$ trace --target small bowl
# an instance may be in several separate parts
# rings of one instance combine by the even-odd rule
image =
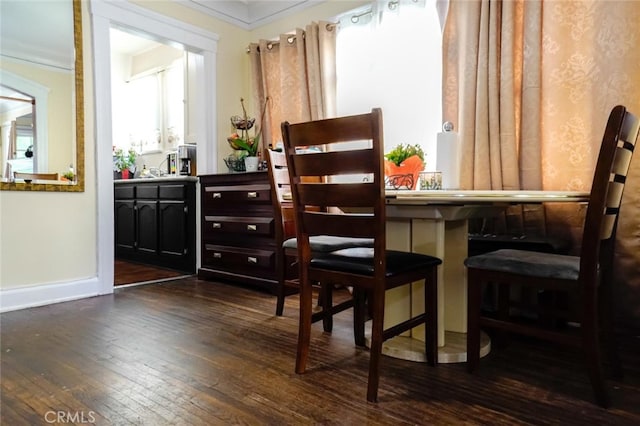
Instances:
[[[243,117],[237,116],[232,116],[231,118],[231,122],[235,129],[242,130],[248,130],[252,128],[255,122],[255,118],[248,118],[246,121]]]

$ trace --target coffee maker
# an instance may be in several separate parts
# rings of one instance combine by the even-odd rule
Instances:
[[[196,176],[196,144],[185,144],[183,145],[179,145],[177,150],[178,164],[178,170],[180,175],[187,176]]]

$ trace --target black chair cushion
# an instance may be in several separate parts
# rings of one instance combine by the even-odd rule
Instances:
[[[580,268],[580,259],[579,257],[521,250],[503,249],[492,252],[467,258],[464,263],[467,267],[472,268],[505,272],[535,277],[574,280],[578,279]]]
[[[311,259],[311,267],[331,270],[362,275],[372,276],[374,272],[373,257],[374,259],[374,248],[349,248],[318,256]],[[427,255],[400,251],[386,250],[386,276],[389,277],[399,274],[427,268],[438,265],[442,263],[441,259]]]
[[[374,240],[369,238],[358,238],[342,237],[323,235],[309,237],[310,248],[313,253],[327,253],[347,248],[358,247],[373,247]],[[297,238],[291,238],[283,241],[283,248],[288,249],[297,249]]]

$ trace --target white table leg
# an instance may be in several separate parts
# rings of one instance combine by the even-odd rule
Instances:
[[[387,248],[392,249],[410,251],[432,255],[441,258],[443,262],[438,271],[438,330],[439,362],[466,362],[466,271],[463,262],[467,255],[467,238],[468,231],[467,220],[419,219],[410,219],[388,219],[387,224]],[[413,283],[410,288],[406,286],[388,291],[386,296],[385,319],[385,327],[389,327],[409,317],[412,312],[424,312],[423,293],[423,283]],[[424,353],[424,327],[420,326],[403,335],[385,342],[382,352],[387,355],[415,361],[426,361]],[[481,357],[490,352],[490,340],[485,334],[481,340]]]

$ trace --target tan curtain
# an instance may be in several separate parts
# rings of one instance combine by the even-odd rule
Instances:
[[[254,89],[254,105],[264,105],[268,96],[267,110],[262,124],[264,147],[282,140],[280,126],[282,121],[297,122],[334,117],[336,109],[336,88],[335,53],[336,29],[335,24],[324,22],[315,22],[306,26],[304,30],[298,28],[294,34],[282,34],[277,42],[263,40],[249,45],[252,85]]]
[[[635,1],[527,1],[451,0],[443,34],[443,119],[457,123],[463,148],[461,159],[461,183],[463,188],[589,190],[599,146],[608,114],[613,106],[621,103],[636,114],[640,114],[640,25],[640,8]],[[618,298],[624,313],[640,320],[640,158],[632,162],[618,229],[617,260]],[[550,231],[559,235],[570,233],[578,250],[584,209],[562,206],[547,209],[547,221]]]

